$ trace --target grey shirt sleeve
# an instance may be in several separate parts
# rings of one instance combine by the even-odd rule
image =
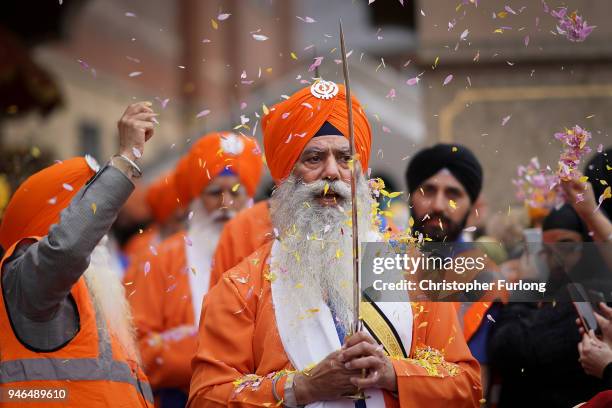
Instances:
[[[52,225],[47,236],[37,242],[27,241],[22,242],[8,261],[2,267],[2,290],[15,333],[23,343],[35,349],[44,350],[55,349],[70,340],[78,332],[79,317],[70,293],[72,287],[87,269],[91,252],[111,227],[120,209],[134,189],[133,183],[119,170],[111,166],[106,166],[93,177],[75,196],[68,207],[61,212],[59,223]],[[93,203],[96,209],[94,214]]]

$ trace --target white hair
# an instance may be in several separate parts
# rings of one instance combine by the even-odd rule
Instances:
[[[272,221],[280,240],[281,251],[274,261],[274,267],[278,267],[297,289],[295,300],[286,306],[293,308],[297,318],[304,315],[306,311],[317,306],[322,298],[335,312],[337,321],[348,333],[352,323],[353,287],[351,214],[350,185],[342,181],[328,182],[321,180],[305,184],[292,175],[277,187],[272,196],[271,203],[271,213]],[[360,242],[364,242],[366,234],[374,229],[371,215],[374,202],[365,177],[358,170],[357,185],[358,221],[360,232]],[[325,191],[335,193],[339,200],[339,205],[323,206],[317,200]]]
[[[117,273],[110,266],[110,253],[106,245],[106,236],[96,247],[91,255],[90,264],[84,274],[85,281],[91,296],[95,310],[106,324],[98,327],[99,335],[107,338],[114,337],[129,359],[140,362],[140,358],[135,339],[135,330],[131,310],[126,296],[124,287]]]

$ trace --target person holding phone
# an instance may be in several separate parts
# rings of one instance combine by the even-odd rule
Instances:
[[[594,315],[601,333],[601,337],[596,336],[593,329],[586,332],[580,320],[576,320],[580,327],[580,333],[582,336],[582,340],[578,345],[579,356],[579,361],[586,374],[602,379],[607,386],[608,389],[612,389],[612,309],[604,303],[600,301],[598,309]]]
[[[579,360],[578,344],[582,341],[574,322],[578,316],[566,288],[572,277],[584,269],[595,270],[584,265],[592,260],[584,258],[585,242],[591,240],[587,227],[571,205],[567,204],[560,208],[552,210],[543,223],[543,254],[548,268],[547,289],[554,285],[557,289],[557,302],[542,302],[540,298],[529,302],[511,302],[504,306],[494,326],[489,352],[489,359],[503,379],[499,407],[535,406],[558,407],[569,407],[588,400],[599,392],[608,389],[603,381],[585,372]]]

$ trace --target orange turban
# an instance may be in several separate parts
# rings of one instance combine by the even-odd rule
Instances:
[[[216,132],[205,135],[195,142],[188,154],[179,161],[175,173],[177,190],[181,204],[187,204],[200,195],[204,188],[209,184],[211,180],[225,170],[229,170],[237,175],[250,197],[254,196],[262,173],[263,163],[260,149],[255,139],[228,132]]]
[[[325,81],[320,81],[311,86],[303,89],[295,93],[288,99],[275,105],[263,119],[264,145],[267,163],[274,181],[278,182],[288,177],[305,146],[327,121],[348,138],[349,130],[345,89],[343,85],[338,85]],[[364,173],[367,171],[371,145],[371,129],[366,116],[358,100],[352,95],[352,104],[356,152]],[[322,88],[324,94],[327,90],[330,99],[323,99],[312,95]],[[329,93],[330,83],[333,89],[337,85],[337,94],[333,96],[333,92]]]
[[[175,181],[174,173],[171,172],[162,176],[148,186],[146,194],[146,201],[156,222],[161,224],[166,222],[179,206],[178,197]]]
[[[38,172],[28,178],[17,190],[11,199],[6,209],[0,228],[0,244],[6,250],[23,238],[35,236],[46,236],[51,226],[59,221],[61,211],[67,207],[74,196],[94,174],[98,164],[89,157],[77,157],[57,163]]]
[[[550,209],[545,207],[541,207],[529,206],[528,204],[527,208],[528,216],[531,222],[535,222],[543,220],[550,212]]]

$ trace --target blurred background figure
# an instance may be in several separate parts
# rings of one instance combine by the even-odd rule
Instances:
[[[612,148],[608,148],[607,150],[596,153],[586,165],[584,171],[584,175],[588,177],[593,189],[596,200],[598,200],[604,193],[607,188],[612,185]],[[612,219],[612,200],[603,200],[600,207],[601,209],[609,219]]]
[[[189,208],[186,229],[174,233],[157,245],[151,245],[135,257],[126,275],[126,285],[134,316],[140,350],[142,354],[144,367],[153,388],[158,406],[168,408],[184,406],[187,400],[191,375],[191,361],[196,351],[197,340],[196,336],[204,296],[213,285],[211,269],[215,248],[224,225],[249,203],[257,189],[263,168],[261,152],[253,139],[228,132],[214,132],[199,139],[174,171],[174,183],[178,201]]]
[[[521,274],[518,279],[547,281],[547,289],[556,293],[555,302],[537,302],[537,297],[530,303],[512,301],[504,306],[496,320],[489,348],[489,357],[494,369],[501,377],[501,393],[499,400],[499,407],[534,406],[567,407],[587,400],[607,387],[600,380],[585,374],[578,360],[578,344],[581,338],[575,323],[577,315],[566,288],[574,280],[580,280],[592,289],[605,290],[604,282],[609,282],[605,275],[609,273],[595,251],[582,244],[592,241],[585,223],[570,204],[566,204],[559,209],[553,209],[543,222],[543,246],[547,269],[546,274],[527,275],[524,268],[517,268]]]
[[[142,252],[149,250],[149,246],[157,246],[166,238],[183,229],[187,211],[185,207],[181,205],[176,187],[174,171],[162,175],[146,187],[146,202],[151,214],[151,221],[144,230],[130,236],[130,238],[123,247],[126,257],[130,260]]]

